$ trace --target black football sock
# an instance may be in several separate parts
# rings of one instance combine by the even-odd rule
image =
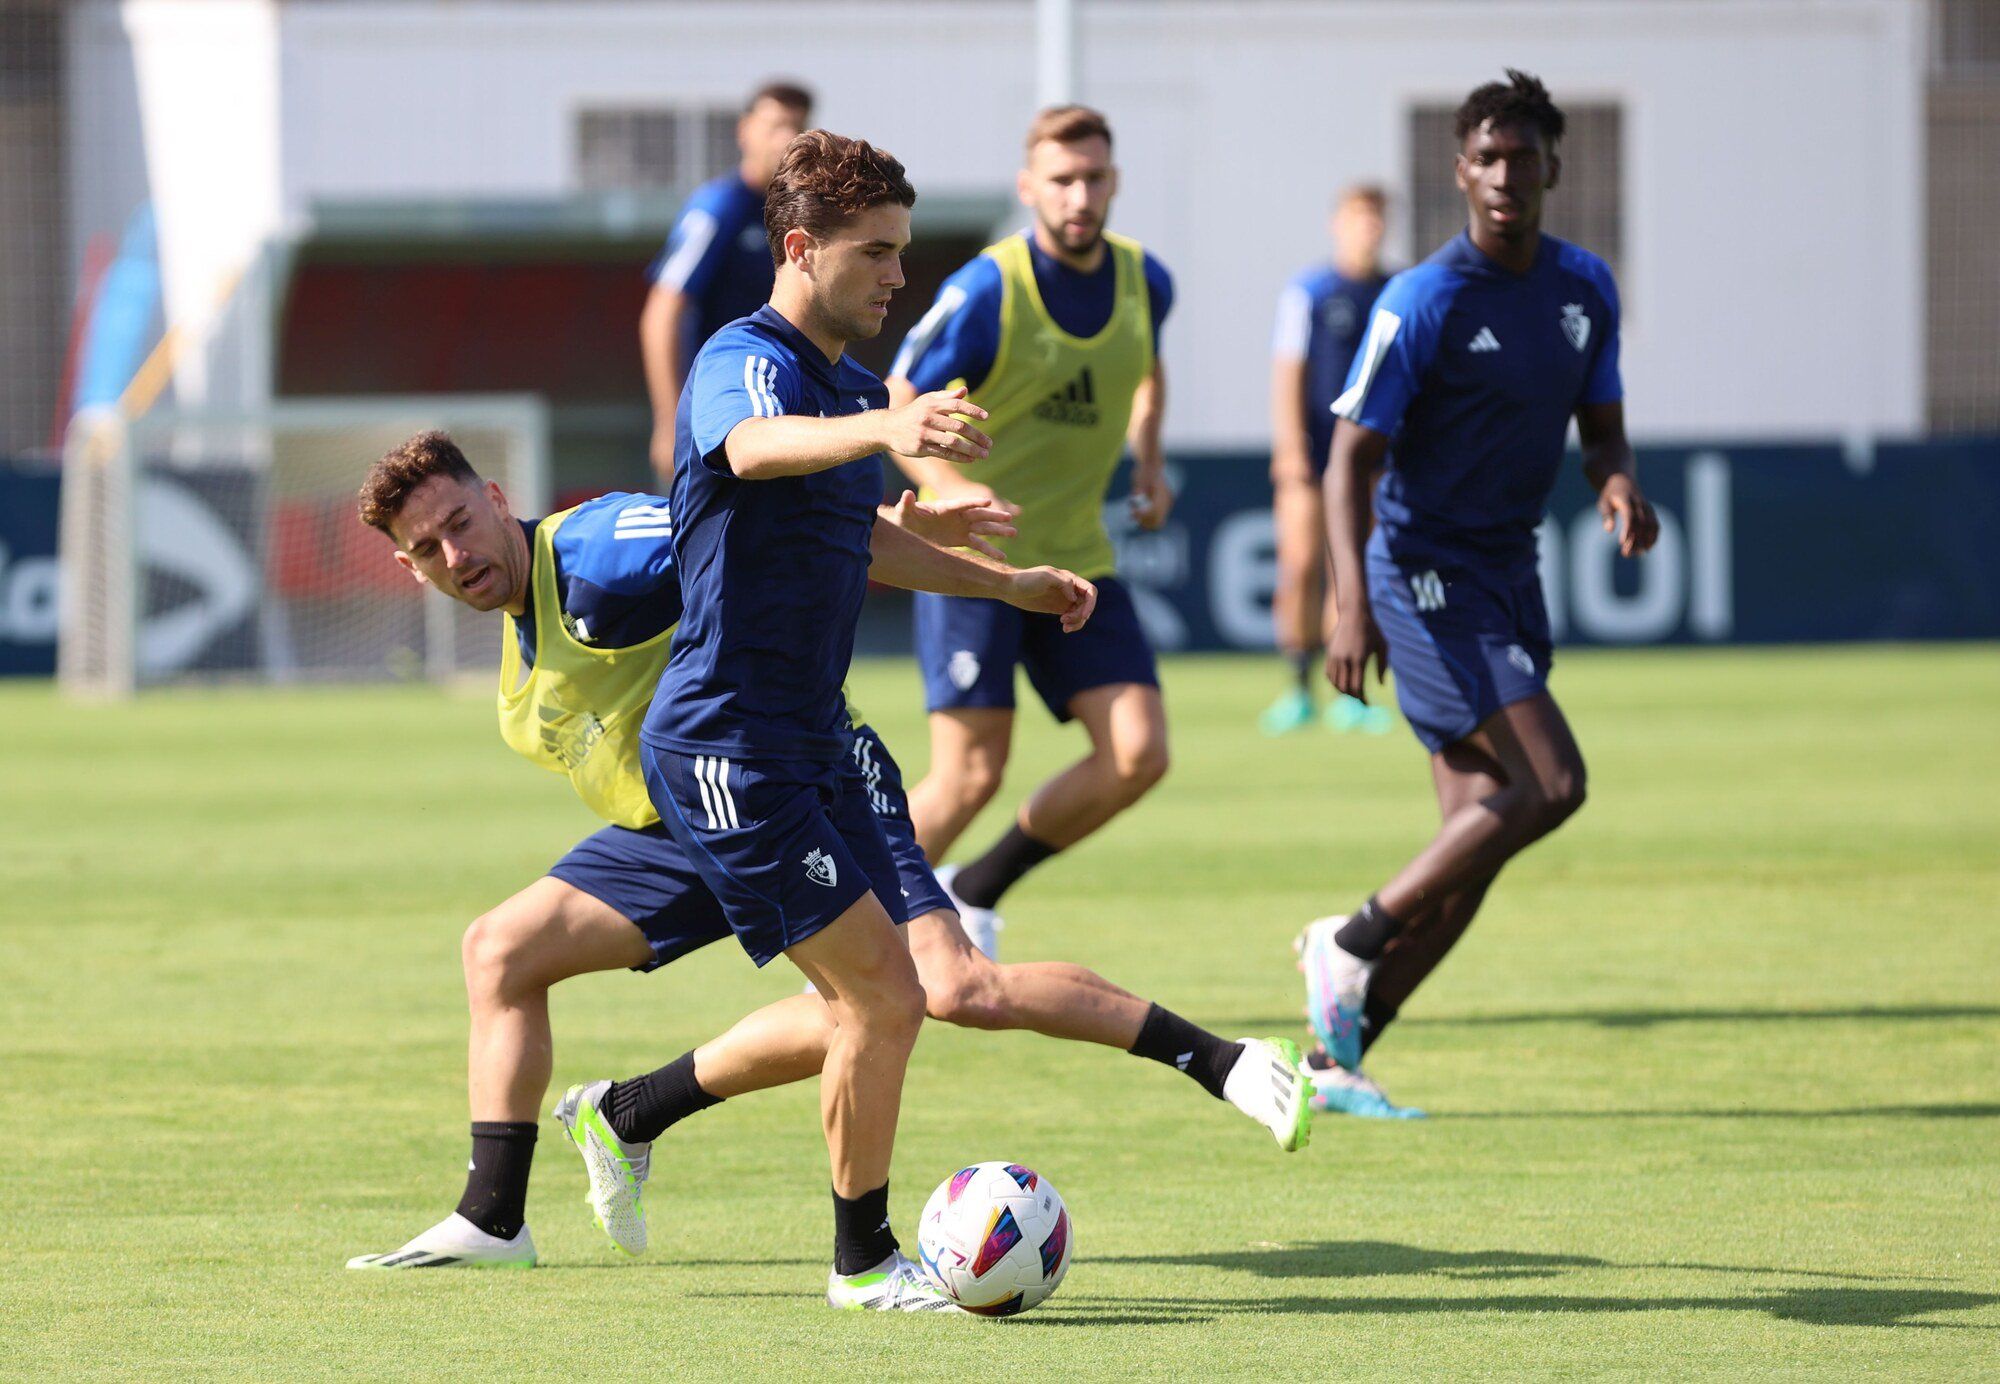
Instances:
[[[721,1099],[702,1090],[695,1077],[694,1051],[689,1051],[665,1066],[643,1076],[613,1083],[600,1105],[614,1133],[625,1143],[649,1143],[682,1118],[720,1103]]]
[[[1047,845],[1027,835],[1017,823],[1011,827],[985,854],[962,868],[953,882],[953,890],[965,904],[992,909],[1009,888],[1035,867],[1058,852],[1059,848]]]
[[[1399,1011],[1399,1006],[1377,998],[1371,994],[1365,998],[1360,1024],[1360,1050],[1364,1056],[1379,1038],[1386,1027],[1395,1020]]]
[[[514,1239],[524,1224],[524,1207],[538,1127],[535,1122],[472,1122],[472,1155],[466,1185],[456,1212],[486,1233],[504,1240]]]
[[[1310,648],[1293,652],[1287,655],[1298,690],[1310,695],[1313,690],[1314,675],[1323,658],[1322,649]]]
[[[835,1272],[842,1275],[861,1273],[879,1264],[898,1249],[898,1242],[890,1228],[888,1212],[888,1188],[886,1184],[852,1199],[842,1197],[836,1189],[833,1193],[835,1229]]]
[[[1351,955],[1366,962],[1378,959],[1389,942],[1402,933],[1407,923],[1390,915],[1372,895],[1335,934],[1335,942]]]
[[[1182,1071],[1218,1099],[1223,1099],[1223,1086],[1229,1071],[1243,1051],[1242,1044],[1224,1040],[1155,1003],[1148,1010],[1137,1038],[1128,1051],[1134,1055],[1151,1059]]]

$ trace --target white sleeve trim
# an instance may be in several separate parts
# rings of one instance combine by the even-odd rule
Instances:
[[[1364,409],[1368,392],[1375,379],[1381,364],[1402,324],[1402,318],[1386,309],[1377,308],[1372,317],[1363,350],[1363,364],[1355,383],[1332,403],[1331,410],[1335,415],[1353,421],[1359,421],[1358,416]]]
[[[1279,298],[1272,343],[1272,356],[1278,360],[1298,361],[1308,358],[1310,343],[1312,308],[1310,295],[1301,286],[1289,285]]]
[[[681,241],[662,268],[658,281],[676,290],[684,289],[687,280],[706,253],[718,228],[715,217],[703,210],[691,210],[682,218],[679,229]]]
[[[939,331],[968,299],[963,287],[948,285],[939,294],[935,302],[906,338],[895,359],[890,372],[892,376],[907,378],[918,360],[931,344]]]

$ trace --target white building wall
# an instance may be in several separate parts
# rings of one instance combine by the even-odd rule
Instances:
[[[1149,243],[1176,273],[1180,295],[1165,341],[1175,445],[1257,444],[1264,436],[1269,311],[1286,276],[1319,254],[1329,190],[1360,177],[1404,185],[1409,103],[1453,100],[1509,63],[1539,72],[1560,99],[1615,98],[1625,103],[1626,374],[1635,434],[1759,437],[1915,430],[1922,420],[1923,5],[1920,0],[1266,0],[1265,4],[1087,0],[1082,7],[1083,96],[1113,116],[1125,183],[1113,224]],[[150,171],[170,254],[213,260],[327,197],[556,196],[572,190],[574,111],[587,104],[731,101],[769,75],[799,76],[820,91],[822,124],[894,149],[922,190],[989,193],[1009,186],[1034,91],[1033,5],[915,0],[866,4],[456,0],[452,2],[281,5],[270,77],[230,76],[245,122],[277,109],[283,136],[218,126],[220,77],[166,81],[167,62],[140,61]],[[127,27],[139,44],[186,44],[167,31],[204,11],[268,9],[260,0],[125,0],[160,23]],[[262,40],[246,20],[224,36],[208,19],[210,39],[231,62],[258,59]],[[170,130],[223,144],[198,157],[168,149]],[[250,175],[236,188],[225,159]],[[275,157],[275,196],[262,170]]]

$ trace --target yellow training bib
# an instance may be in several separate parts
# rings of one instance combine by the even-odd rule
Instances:
[[[639,757],[638,733],[668,658],[673,629],[630,648],[600,649],[578,642],[564,624],[558,595],[553,547],[554,535],[572,511],[563,511],[539,521],[532,544],[532,590],[535,636],[534,665],[522,675],[517,623],[510,614],[505,620],[498,704],[501,735],[510,747],[549,770],[567,775],[583,801],[603,820],[635,829],[659,822],[647,791]]]
[[[988,460],[963,466],[961,473],[1021,507],[1016,538],[997,542],[1016,566],[1055,565],[1093,579],[1115,571],[1115,551],[1103,524],[1103,507],[1111,477],[1123,453],[1135,392],[1154,366],[1152,319],[1141,245],[1123,236],[1104,236],[1115,267],[1114,308],[1104,328],[1088,339],[1069,335],[1050,316],[1035,279],[1025,232],[984,250],[1000,267],[1003,287],[999,343],[993,367],[972,399],[991,414],[981,426],[995,441]]]

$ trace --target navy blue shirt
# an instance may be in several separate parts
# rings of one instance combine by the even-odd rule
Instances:
[[[1463,232],[1423,263],[1392,278],[1376,304],[1365,341],[1333,413],[1393,438],[1394,446],[1376,494],[1377,542],[1395,558],[1471,562],[1511,575],[1533,570],[1536,555],[1534,531],[1544,516],[1563,455],[1571,417],[1581,405],[1620,401],[1618,300],[1610,272],[1598,256],[1545,234],[1531,269],[1517,276],[1484,255]]]
[[[746,185],[734,170],[699,187],[683,206],[664,248],[649,270],[650,282],[685,293],[693,300],[694,311],[681,317],[682,360],[687,362],[708,338],[727,324],[754,312],[771,297],[775,271],[763,220],[765,194]]]
[[[731,471],[723,446],[729,432],[746,419],[782,415],[845,416],[888,405],[882,381],[844,355],[832,363],[788,320],[768,306],[718,331],[698,354],[678,410],[672,537],[686,612],[640,738],[671,751],[768,759],[834,760],[845,754],[847,721],[843,693],[870,562],[870,541],[883,491],[883,459],[880,453],[809,475],[759,480],[740,480]]]
[[[890,373],[909,381],[921,393],[943,388],[962,378],[975,394],[992,368],[999,348],[1003,287],[1001,269],[995,258],[982,253],[952,274],[941,287],[932,306],[905,340]],[[1072,269],[1043,252],[1030,233],[1027,237],[1037,287],[1052,319],[1067,333],[1085,339],[1099,334],[1110,320],[1116,292],[1115,262],[1108,250],[1098,268],[1087,273]],[[1160,330],[1173,302],[1174,286],[1166,268],[1149,251],[1143,257],[1157,357]]]
[[[656,495],[613,492],[578,505],[557,531],[552,544],[558,602],[565,626],[578,642],[606,649],[628,648],[650,640],[679,622],[682,605],[671,542],[672,524],[667,500]],[[533,665],[536,643],[533,596],[516,624],[523,664]],[[532,554],[538,520],[520,521]]]
[[[1305,363],[1305,417],[1311,461],[1323,467],[1329,452],[1334,422],[1331,406],[1344,389],[1353,357],[1358,350],[1371,311],[1387,280],[1386,275],[1349,279],[1328,263],[1301,270],[1287,285],[1279,301],[1272,346],[1273,358]]]

